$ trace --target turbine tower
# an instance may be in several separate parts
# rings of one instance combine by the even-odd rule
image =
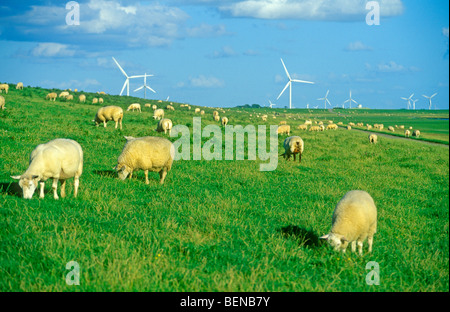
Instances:
[[[429,101],[429,110],[433,109],[432,108],[432,98],[438,94],[436,93],[432,94],[434,95],[429,96],[423,95],[423,97],[427,98]]]
[[[143,85],[135,90],[133,91],[135,92],[140,91],[138,90],[144,89],[144,99],[146,99],[146,89],[148,89],[154,93],[156,93],[156,91],[152,89],[152,88],[148,86],[146,80],[147,82],[146,78],[154,75],[147,75],[145,72],[144,77],[144,85]]]
[[[139,78],[144,77],[144,75],[130,76],[128,76],[121,66],[119,64],[113,56],[112,58],[122,73],[125,75],[126,79],[124,84],[120,93],[121,96],[124,90],[126,86],[127,88],[127,96],[129,96],[129,79],[135,78]]]
[[[345,108],[345,103],[349,102],[349,107],[351,110],[351,105],[353,101],[355,104],[359,104],[353,99],[352,98],[352,93],[350,89],[349,98],[349,99],[343,102],[343,108]]]
[[[288,87],[289,87],[290,94],[289,101],[289,107],[291,110],[292,106],[292,82],[298,82],[303,83],[314,84],[314,82],[305,81],[296,79],[292,79],[282,59],[281,60],[282,64],[285,70],[287,76],[289,80],[280,94],[277,98],[277,101]]]
[[[325,96],[325,97],[317,99],[318,100],[324,100],[324,105],[326,110],[327,103],[328,101],[328,103],[331,107],[331,104],[327,97],[329,93],[329,90],[328,90]]]
[[[402,97],[400,98],[407,101],[407,109],[409,110],[411,106],[411,102],[413,95],[414,97],[414,92],[413,94],[411,94],[409,98]]]
[[[412,100],[413,106],[413,110],[415,110],[415,103],[420,99],[414,99],[416,100]]]

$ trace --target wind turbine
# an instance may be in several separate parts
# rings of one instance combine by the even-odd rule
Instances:
[[[413,106],[413,110],[415,110],[415,103],[420,99],[414,99],[416,100],[412,100]]]
[[[272,108],[274,106],[276,106],[276,104],[272,103],[269,99],[269,107]]]
[[[355,104],[359,104],[354,100],[352,98],[352,94],[350,89],[349,98],[349,99],[343,102],[343,108],[345,108],[344,105],[345,107],[345,103],[349,102],[349,107],[351,110],[351,105],[353,101]]]
[[[326,109],[327,101],[328,103],[331,107],[331,104],[327,97],[329,93],[329,90],[328,90],[325,96],[325,97],[317,99],[318,100],[324,100],[325,109]]]
[[[429,110],[433,109],[432,108],[432,101],[431,99],[438,94],[436,93],[430,96],[423,95],[423,97],[427,98],[429,101]]]
[[[145,72],[144,77],[144,85],[140,87],[133,91],[135,92],[140,91],[138,90],[144,89],[144,100],[146,97],[146,89],[148,89],[154,93],[156,93],[156,91],[149,87],[146,82],[146,78],[149,77],[154,76],[152,75],[147,75]]]
[[[292,79],[282,59],[281,60],[282,64],[285,70],[287,76],[289,80],[280,94],[277,98],[277,100],[279,99],[289,85],[290,94],[289,103],[289,107],[291,110],[292,106],[292,82],[296,82],[305,83],[314,84],[314,82],[305,81],[296,79]]]
[[[129,79],[135,78],[139,78],[144,77],[144,75],[132,76],[128,76],[121,66],[119,64],[113,56],[112,58],[123,74],[125,75],[126,79],[124,84],[120,93],[121,96],[124,90],[126,86],[127,88],[127,96],[129,96]]]
[[[400,98],[407,101],[407,109],[410,109],[412,97],[414,96],[414,92],[413,94],[411,94],[409,98],[402,97]]]

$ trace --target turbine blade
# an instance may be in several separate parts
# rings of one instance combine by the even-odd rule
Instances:
[[[307,81],[295,79],[292,79],[291,81],[303,83],[314,84],[314,82]]]
[[[146,76],[144,75],[135,75],[133,76],[127,77],[131,79],[132,78],[141,78]]]
[[[289,79],[290,81],[291,79],[291,77],[282,59],[283,58],[280,58],[283,66],[287,75],[287,76]]]
[[[326,103],[327,101],[330,106],[331,106],[331,104],[329,100],[327,99],[326,98]]]
[[[291,83],[289,80],[288,82],[285,86],[283,90],[281,92],[277,98],[277,100],[278,100],[290,84]]]
[[[147,88],[153,92],[154,93],[155,93],[157,92],[148,86],[145,87]],[[167,100],[166,99],[166,101],[167,101]]]
[[[436,93],[432,95],[431,98],[432,98],[438,94],[439,93]]]
[[[330,90],[327,90],[327,92],[325,97],[326,99],[328,95]]]
[[[145,86],[142,86],[140,87],[133,91],[135,92],[140,90]]]
[[[123,92],[129,81],[128,78],[125,80],[125,82],[120,93],[121,96]]]
[[[124,75],[128,78],[128,76],[121,66],[119,64],[114,57],[112,57],[114,61]]]

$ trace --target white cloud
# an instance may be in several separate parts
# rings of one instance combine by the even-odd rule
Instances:
[[[369,51],[373,50],[372,47],[367,46],[360,41],[355,41],[357,42],[352,42],[344,49],[347,51]]]
[[[232,47],[228,46],[224,46],[219,50],[212,53],[208,55],[207,56],[211,58],[221,58],[230,57],[238,55],[238,53],[234,51],[234,50]]]
[[[32,55],[38,57],[71,57],[75,55],[75,50],[69,48],[69,46],[64,44],[54,43],[39,43],[31,52]]]
[[[220,79],[212,76],[207,77],[203,75],[199,75],[198,77],[193,77],[189,78],[190,84],[192,87],[209,88],[213,88],[222,87],[225,85],[223,81],[223,80]]]
[[[221,24],[222,25],[213,25],[202,23],[202,24],[192,27],[186,29],[186,34],[190,37],[214,37],[218,36],[227,35],[228,33],[226,29],[225,25]]]
[[[446,27],[444,27],[442,30],[443,35],[448,38],[449,38],[449,27],[444,28]]]
[[[94,92],[100,90],[97,90],[100,85],[102,84],[95,79],[87,78],[86,79],[82,81],[77,80],[61,81],[57,81],[59,82],[49,80],[45,80],[40,83],[42,87],[47,88],[55,88],[64,90],[66,89],[70,89],[74,90],[75,89]]]
[[[371,64],[366,64],[366,68],[370,71],[378,72],[383,73],[399,73],[416,72],[420,70],[419,68],[412,66],[407,67],[403,65],[397,63],[393,61],[391,61],[387,63],[381,63],[377,65],[374,68]]]
[[[366,9],[366,4],[369,0],[245,0],[239,2],[221,6],[218,8],[223,12],[225,12],[235,17],[250,17],[262,19],[288,19],[311,20],[336,20],[343,21],[356,20],[365,21],[365,17],[368,12]],[[395,16],[403,13],[403,5],[401,0],[380,0],[380,12],[382,16]]]

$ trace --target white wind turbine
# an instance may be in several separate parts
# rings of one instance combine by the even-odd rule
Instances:
[[[416,100],[412,100],[413,106],[413,110],[415,110],[415,103],[420,99],[414,99]]]
[[[277,98],[277,100],[279,99],[289,85],[290,94],[289,103],[289,107],[291,110],[292,106],[292,82],[296,82],[305,83],[314,84],[314,82],[305,81],[296,79],[292,79],[282,59],[281,60],[282,64],[285,70],[287,76],[289,80],[280,94]]]
[[[327,97],[329,93],[329,90],[328,90],[325,96],[325,97],[317,99],[318,100],[324,100],[325,109],[326,109],[327,101],[328,103],[331,107],[331,104]]]
[[[129,79],[135,78],[139,78],[144,77],[144,75],[130,76],[128,76],[121,66],[119,64],[113,56],[112,58],[123,74],[125,75],[126,79],[124,84],[120,93],[121,96],[124,90],[126,86],[127,88],[127,96],[129,96]]]
[[[353,99],[352,98],[352,93],[350,89],[349,98],[349,99],[343,102],[343,108],[345,108],[345,103],[349,102],[349,107],[351,110],[351,105],[353,101],[355,104],[359,104]]]
[[[136,92],[142,89],[144,89],[144,99],[146,99],[146,89],[148,89],[154,93],[156,93],[156,91],[152,89],[152,88],[147,85],[146,80],[147,77],[154,76],[152,75],[147,75],[145,72],[144,77],[144,85],[143,85],[140,87],[134,90],[134,92]]]
[[[411,101],[413,96],[414,96],[414,92],[413,94],[411,94],[409,98],[402,97],[400,98],[407,101],[407,109],[410,109],[411,105]]]
[[[438,94],[436,93],[430,96],[423,95],[423,97],[427,98],[429,101],[429,110],[433,109],[432,108],[432,98]]]
[[[269,99],[269,107],[272,108],[274,106],[276,106],[276,104],[272,103]]]

